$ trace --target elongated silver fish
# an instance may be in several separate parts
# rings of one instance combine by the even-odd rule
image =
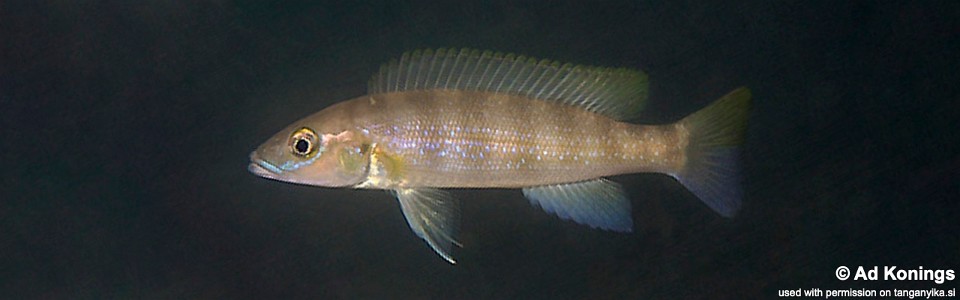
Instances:
[[[640,125],[625,123],[641,112],[647,97],[647,76],[639,71],[571,65],[488,51],[442,49],[411,52],[385,65],[370,79],[368,95],[337,103],[288,126],[250,153],[249,171],[265,178],[313,186],[385,189],[395,193],[410,228],[449,263],[456,263],[450,254],[459,230],[459,203],[444,188],[521,188],[528,201],[557,216],[596,228],[622,232],[633,230],[629,201],[620,185],[603,177],[626,173],[653,172],[671,175],[722,216],[732,217],[741,207],[738,156],[746,126],[751,94],[746,88],[738,88],[707,107],[675,123],[663,125]]]

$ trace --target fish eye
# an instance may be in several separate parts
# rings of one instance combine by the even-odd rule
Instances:
[[[291,136],[289,144],[290,144],[290,148],[293,153],[299,156],[306,156],[314,154],[316,151],[318,142],[316,133],[312,129],[304,127],[295,131]]]

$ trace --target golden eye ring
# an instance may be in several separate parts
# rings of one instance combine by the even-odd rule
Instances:
[[[310,156],[316,153],[318,148],[319,148],[317,135],[311,128],[303,127],[293,132],[290,139],[289,146],[292,153],[298,156],[305,157]]]

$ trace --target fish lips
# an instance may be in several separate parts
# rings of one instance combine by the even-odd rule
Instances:
[[[259,158],[258,157],[256,152],[252,152],[250,155],[250,160],[251,162],[248,166],[248,171],[258,176],[270,179],[276,180],[280,180],[279,175],[282,171],[274,165]]]

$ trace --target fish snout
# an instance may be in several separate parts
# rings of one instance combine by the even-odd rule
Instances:
[[[276,179],[282,171],[278,168],[272,164],[260,158],[256,151],[252,151],[250,155],[249,154],[250,162],[248,166],[248,171],[258,176],[266,178]]]

